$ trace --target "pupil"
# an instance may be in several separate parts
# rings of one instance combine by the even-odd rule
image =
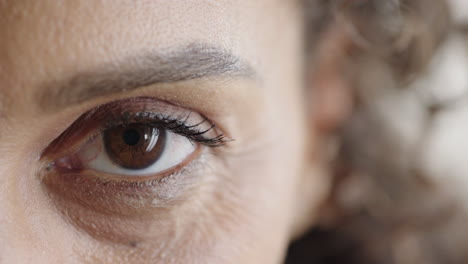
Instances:
[[[133,146],[137,144],[140,140],[140,133],[137,131],[133,129],[129,129],[124,132],[122,137],[124,142],[128,145]]]

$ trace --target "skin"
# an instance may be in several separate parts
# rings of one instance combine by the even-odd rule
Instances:
[[[294,1],[259,0],[221,1],[137,1],[56,1],[0,0],[0,135],[0,263],[281,263],[290,240],[304,227],[313,223],[319,203],[325,197],[327,182],[318,161],[309,155],[316,140],[306,113],[303,77],[303,21],[300,4]],[[200,156],[184,169],[183,176],[170,183],[169,187],[151,189],[154,197],[166,191],[169,197],[166,206],[135,205],[122,199],[119,213],[105,214],[97,196],[87,205],[80,204],[66,195],[72,191],[83,196],[79,186],[68,186],[57,178],[43,178],[47,166],[41,153],[82,114],[95,107],[117,100],[142,96],[156,98],[206,116],[225,134],[235,140],[219,148],[202,147]],[[213,76],[145,85],[137,89],[101,94],[67,104],[56,101],[56,97],[47,95],[56,85],[84,73],[98,73],[112,67],[126,71],[125,59],[143,54],[156,54],[170,58],[179,48],[201,43],[228,51],[250,66],[255,73],[251,76]]]

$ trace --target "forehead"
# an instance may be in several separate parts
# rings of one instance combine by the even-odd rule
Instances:
[[[224,1],[134,1],[112,0],[91,1],[87,0],[69,1],[43,0],[37,1],[27,0],[21,1],[11,0],[3,3],[0,11],[2,39],[6,39],[1,48],[14,58],[8,58],[18,64],[16,68],[27,69],[31,63],[38,68],[44,69],[44,63],[39,60],[47,57],[47,64],[64,67],[69,63],[77,67],[81,64],[93,63],[97,58],[102,61],[110,61],[123,53],[129,54],[142,49],[169,49],[175,44],[183,44],[195,41],[200,42],[222,43],[228,46],[233,46],[233,30],[242,26],[236,14],[236,10],[241,9],[243,5],[237,4],[228,4]],[[28,62],[21,61],[24,57]]]
[[[110,60],[123,53],[131,54],[137,50],[170,50],[175,44],[184,45],[194,42],[203,43],[216,43],[226,48],[241,51],[251,56],[257,54],[252,44],[268,37],[271,20],[290,6],[290,1],[262,0],[253,1],[247,0],[230,1],[226,0],[167,1],[163,0],[143,0],[139,1],[121,0],[79,0],[67,1],[45,0],[2,0],[0,4],[0,32],[2,40],[1,50],[12,56],[22,54],[10,59],[19,62],[23,57],[28,59],[26,65],[30,65],[39,56],[47,57],[48,64],[64,64],[63,59],[74,65],[96,60],[96,55],[101,60]]]
[[[297,23],[299,10],[296,1],[262,0],[253,1],[249,0],[187,0],[183,1],[149,0],[132,1],[128,0],[75,0],[71,1],[43,0],[0,0],[0,79],[0,99],[10,97],[16,100],[2,100],[16,105],[18,99],[34,93],[29,91],[40,88],[40,84],[51,80],[64,78],[77,72],[85,72],[103,65],[111,65],[127,57],[142,54],[170,52],[175,49],[193,44],[208,44],[223,48],[250,62],[260,74],[271,71],[268,65],[279,65],[273,61],[281,54],[279,46],[285,44],[278,40],[279,33],[287,43],[288,35],[296,33],[298,29],[291,30]]]

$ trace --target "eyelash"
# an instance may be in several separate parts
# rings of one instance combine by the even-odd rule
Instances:
[[[160,113],[148,112],[137,112],[139,113],[124,112],[120,119],[108,122],[105,124],[101,132],[109,128],[119,125],[126,125],[134,123],[143,123],[158,129],[163,129],[186,137],[190,140],[204,145],[210,147],[220,147],[231,141],[226,138],[224,134],[220,133],[216,133],[214,136],[208,137],[209,131],[216,131],[216,125],[205,118],[200,122],[194,125],[189,124],[188,122],[191,112],[184,117],[181,116],[177,117],[170,115],[165,115]],[[210,122],[210,127],[203,130],[199,128],[206,122]]]
[[[183,197],[203,176],[205,166],[209,160],[210,152],[202,149],[220,147],[233,140],[216,127],[214,122],[196,111],[177,106],[173,104],[153,98],[143,97],[136,97],[108,103],[89,110],[80,116],[60,135],[48,145],[41,155],[44,167],[40,174],[41,179],[51,192],[55,192],[61,201],[79,199],[83,206],[89,207],[89,210],[109,211],[118,215],[122,209],[139,213],[138,206],[142,206],[148,209],[167,205]],[[195,151],[185,158],[183,162],[154,174],[129,175],[97,170],[81,159],[80,153],[85,147],[98,145],[102,147],[105,134],[109,129],[132,124],[141,124],[170,132],[186,138],[190,141],[181,140],[190,146],[190,142],[196,146]],[[160,196],[172,197],[165,200],[154,202]],[[137,196],[139,201],[134,202]]]
[[[100,106],[85,113],[80,117],[71,125],[42,152],[41,157],[44,157],[51,162],[47,167],[54,163],[53,161],[59,158],[73,155],[84,144],[102,136],[106,130],[117,126],[134,124],[138,123],[143,124],[147,124],[161,130],[165,130],[179,135],[185,137],[194,144],[196,143],[207,147],[214,148],[223,146],[234,140],[227,138],[224,133],[220,132],[212,121],[200,114],[196,112],[176,106],[172,104],[149,97],[136,97],[108,103]]]

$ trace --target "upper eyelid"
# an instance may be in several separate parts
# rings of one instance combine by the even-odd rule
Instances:
[[[232,140],[226,139],[223,132],[217,132],[210,138],[203,138],[196,134],[203,131],[194,129],[204,123],[209,122],[210,126],[207,132],[216,128],[214,122],[192,110],[150,97],[137,97],[132,98],[123,99],[104,104],[87,111],[74,121],[59,137],[52,141],[46,149],[42,153],[41,157],[46,156],[52,152],[60,152],[60,143],[65,140],[81,142],[99,134],[105,128],[113,125],[122,124],[122,120],[116,122],[126,111],[129,119],[133,114],[134,118],[139,112],[141,118],[150,118],[149,115],[162,121],[166,120],[172,122],[177,123],[177,129],[168,127],[168,129],[182,135],[187,134],[189,129],[193,135],[189,139],[197,141],[208,146],[220,146]],[[184,128],[184,123],[188,123],[189,118],[197,119],[197,115],[200,121],[196,121],[192,124],[186,124]],[[154,109],[156,112],[140,111],[143,109]],[[74,151],[72,147],[80,144],[72,144],[70,153]],[[125,108],[134,108],[133,113]],[[156,107],[148,107],[152,104],[156,105]],[[115,119],[111,122],[107,119]],[[162,110],[162,108],[168,109],[170,110]]]
[[[229,139],[226,139],[224,133],[220,132],[216,132],[212,137],[208,138],[203,137],[203,135],[216,129],[216,125],[206,117],[200,115],[201,121],[191,125],[188,124],[188,120],[193,112],[189,111],[185,116],[181,115],[177,116],[170,115],[166,115],[159,113],[146,112],[130,113],[126,113],[127,116],[125,122],[131,123],[134,122],[139,123],[137,122],[147,123],[151,125],[154,125],[158,128],[165,129],[189,138],[189,139],[212,147],[221,146],[228,142],[233,141]],[[198,128],[205,123],[210,126],[205,127],[207,128]],[[121,123],[117,124],[115,123],[109,126],[120,125]],[[175,124],[175,126],[171,126],[171,124]],[[131,118],[133,114],[134,119]],[[146,120],[142,119],[146,117]]]

